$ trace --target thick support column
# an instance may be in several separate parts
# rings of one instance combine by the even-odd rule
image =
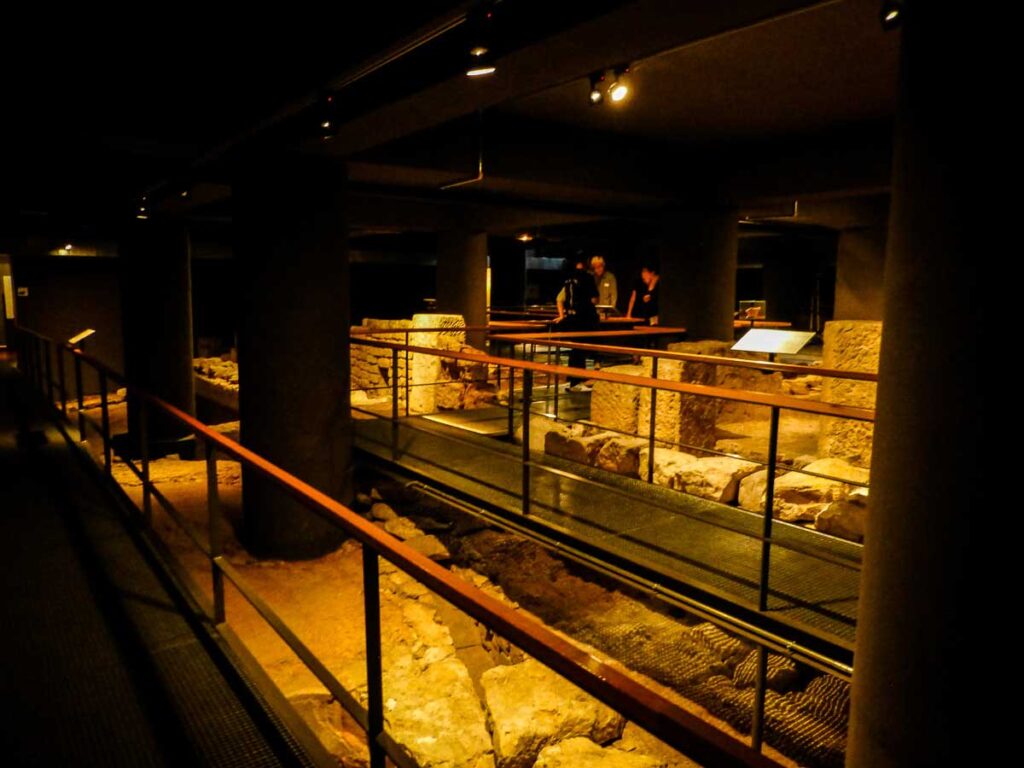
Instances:
[[[118,245],[122,269],[122,319],[124,346],[124,368],[127,379],[190,414],[194,414],[195,404],[192,358],[191,256],[188,233],[183,223],[151,219],[131,222]],[[174,442],[191,434],[180,422],[154,413],[148,425],[148,434],[156,452],[161,451],[160,444],[172,449]],[[136,399],[130,396],[128,403],[129,430],[133,444],[138,435],[140,406]]]
[[[719,210],[675,214],[664,223],[664,237],[661,250],[660,321],[662,325],[687,327],[689,339],[732,340],[736,284],[738,216],[735,210]]]
[[[242,443],[335,499],[348,503],[351,497],[351,424],[349,382],[349,277],[344,168],[329,161],[288,158],[273,162],[250,161],[247,173],[234,184],[236,247],[242,299],[239,339],[239,400]],[[248,550],[257,556],[296,559],[316,557],[335,549],[344,538],[340,531],[254,472],[243,472],[243,538]]]
[[[437,311],[444,313],[461,314],[469,326],[487,326],[487,309],[486,280],[488,263],[487,234],[480,232],[442,232],[438,239],[437,284]],[[482,331],[467,334],[467,343],[482,350],[485,342],[486,333]]]
[[[877,415],[872,462],[871,505],[864,552],[847,766],[863,767],[970,764],[962,758],[968,747],[984,756],[987,733],[973,728],[972,713],[979,705],[977,629],[978,596],[985,594],[975,550],[982,483],[975,453],[983,443],[977,358],[977,329],[983,327],[975,283],[979,251],[966,230],[976,225],[963,203],[980,188],[968,177],[973,167],[985,167],[976,154],[981,144],[963,129],[985,112],[969,101],[983,60],[948,56],[948,39],[972,37],[961,27],[972,18],[958,6],[913,0],[905,5],[899,101],[896,124]]]
[[[843,230],[839,237],[838,244],[834,315],[835,320],[881,320],[883,309],[883,278],[886,238],[884,228],[872,228]]]

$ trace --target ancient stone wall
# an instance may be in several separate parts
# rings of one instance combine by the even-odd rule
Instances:
[[[882,323],[875,321],[839,320],[826,323],[824,333],[823,367],[844,370],[877,372],[882,334]],[[870,466],[873,424],[823,417],[819,442],[819,456],[844,459],[857,466],[866,467]],[[876,383],[825,378],[822,388],[822,401],[871,408],[875,408]]]
[[[357,343],[358,339],[369,339],[383,341],[396,341],[404,343],[405,339],[404,334],[382,333],[373,333],[372,329],[389,330],[410,328],[413,321],[406,319],[386,319],[364,318],[359,328],[371,329],[371,334],[354,336],[350,345],[351,385],[352,390],[363,390],[369,400],[381,400],[390,398],[390,388],[393,376],[392,367],[392,355],[388,350]],[[398,381],[404,384],[405,370],[405,355],[400,353],[398,361]],[[400,402],[404,403],[405,395],[404,386],[400,386],[399,391]]]

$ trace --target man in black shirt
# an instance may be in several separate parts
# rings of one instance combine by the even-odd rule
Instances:
[[[568,332],[578,331],[582,332],[599,330],[599,321],[596,305],[598,300],[598,291],[592,276],[588,273],[584,262],[579,259],[567,278],[557,300],[559,331]],[[573,349],[569,355],[569,366],[586,369],[586,351]],[[569,389],[573,391],[588,391],[583,377],[569,377],[568,382]]]

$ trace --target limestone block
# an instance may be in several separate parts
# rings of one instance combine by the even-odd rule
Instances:
[[[383,502],[375,502],[371,504],[370,513],[371,519],[383,522],[397,519],[398,515],[391,506]]]
[[[813,521],[829,503],[846,498],[851,489],[844,481],[868,482],[869,472],[839,459],[821,459],[805,466],[805,471],[840,478],[833,480],[809,475],[801,471],[790,472],[776,480],[773,509],[775,516],[785,521]]]
[[[737,458],[718,456],[697,459],[684,467],[676,476],[674,487],[691,494],[726,504],[736,503],[741,479],[757,471],[759,465]]]
[[[611,744],[612,748],[629,753],[635,753],[657,758],[662,761],[667,768],[701,768],[698,764],[688,757],[670,747],[634,723],[630,722],[625,725],[621,739]]]
[[[415,538],[423,535],[423,531],[418,528],[409,518],[400,517],[395,518],[384,522],[384,530],[398,538],[404,540]]]
[[[365,768],[369,765],[366,744],[361,728],[328,693],[309,692],[296,694],[289,697],[289,702],[326,749],[341,765],[352,768]]]
[[[572,425],[568,430],[559,429],[551,430],[546,433],[544,447],[545,453],[579,463],[591,465],[596,464],[598,454],[606,442],[615,437],[613,432],[603,432],[591,433],[590,428],[580,425]]]
[[[863,541],[868,512],[868,496],[867,489],[859,488],[844,499],[832,502],[819,512],[815,520],[815,529],[837,536],[855,541]]]
[[[413,316],[409,326],[412,331],[409,335],[409,345],[442,350],[460,350],[465,344],[465,322],[461,315],[420,313]],[[452,380],[444,371],[441,356],[422,354],[410,355],[410,391],[409,398],[410,410],[419,413],[430,413],[437,410],[437,386],[416,386],[427,384],[435,384]],[[450,328],[450,331],[436,332],[414,331],[418,328]]]
[[[741,508],[751,511],[763,513],[765,506],[765,496],[768,473],[766,469],[755,472],[744,477],[740,482],[738,497],[738,504]],[[776,480],[786,473],[776,470]]]
[[[608,429],[631,434],[638,433],[638,411],[642,388],[634,386],[597,380],[591,393],[591,420]],[[601,369],[603,372],[639,376],[646,375],[644,367],[639,365],[620,365]],[[644,423],[643,428],[646,433],[648,424]]]
[[[580,768],[584,766],[596,768],[666,768],[667,764],[664,760],[638,752],[627,752],[612,748],[604,748],[589,739],[576,737],[543,748],[533,768]]]
[[[716,439],[715,428],[721,401],[708,397],[659,391],[656,399],[655,432],[656,439],[688,449],[714,447]],[[662,359],[658,363],[658,379],[707,385],[714,385],[716,381],[716,366],[700,363]],[[643,389],[639,396],[638,424],[645,433],[650,422],[651,400],[651,390]],[[653,370],[651,358],[644,358],[645,375],[650,377]]]
[[[421,554],[435,561],[444,562],[451,559],[450,552],[437,536],[433,535],[424,535],[407,539],[405,543]]]
[[[644,438],[633,438],[617,436],[606,441],[600,450],[596,458],[596,465],[603,470],[632,477],[639,476],[641,452],[649,447],[648,440]]]
[[[677,476],[697,461],[697,457],[683,452],[665,448],[656,447],[655,452],[653,478],[654,483],[674,488],[678,488]],[[639,450],[639,472],[642,479],[647,477],[648,457],[649,451],[647,445]]]
[[[823,367],[844,370],[877,372],[882,334],[882,323],[875,321],[839,320],[826,323],[824,332]],[[873,430],[872,424],[823,417],[819,447],[820,456],[842,458],[863,467],[868,466],[870,461]],[[822,384],[822,401],[871,408],[875,407],[876,383],[826,378]]]
[[[621,716],[533,659],[513,666],[498,666],[483,673],[481,681],[499,768],[530,768],[546,746],[574,737],[586,737],[598,743],[606,743],[621,736],[625,722]]]
[[[410,753],[420,768],[495,768],[493,748],[486,726],[486,718],[466,667],[457,657],[451,656],[425,665],[419,660],[407,656],[384,666],[383,687],[385,699],[384,712],[387,730]]]

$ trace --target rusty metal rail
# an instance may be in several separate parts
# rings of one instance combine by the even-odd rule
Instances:
[[[779,766],[777,762],[761,752],[760,729],[755,729],[752,747],[719,730],[615,666],[596,658],[541,624],[499,602],[385,532],[350,509],[243,446],[214,431],[185,412],[126,381],[122,375],[81,350],[21,328],[19,361],[24,361],[26,376],[44,396],[55,383],[48,379],[44,362],[51,353],[71,355],[76,365],[88,365],[100,373],[105,474],[110,477],[112,457],[105,393],[109,381],[121,382],[140,403],[144,414],[156,410],[186,426],[206,447],[210,534],[207,551],[214,588],[211,618],[216,624],[225,621],[226,609],[222,580],[226,576],[329,690],[340,693],[346,689],[300,641],[268,604],[262,601],[244,578],[223,559],[216,530],[220,515],[216,486],[216,455],[232,457],[269,480],[313,512],[337,526],[362,545],[368,685],[368,703],[365,709],[350,695],[339,699],[356,721],[367,729],[371,768],[383,768],[388,758],[401,767],[410,765],[410,759],[384,730],[384,704],[381,692],[381,645],[378,559],[382,557],[473,618],[523,649],[542,663],[676,749],[708,766]],[[148,451],[144,450],[139,475],[143,480],[145,495],[157,491],[149,479]],[[62,382],[57,383],[62,407],[56,407],[52,396],[47,401],[55,419],[62,420],[67,395]],[[534,368],[527,362],[518,362],[528,381]],[[469,355],[465,359],[476,360],[487,356]]]

